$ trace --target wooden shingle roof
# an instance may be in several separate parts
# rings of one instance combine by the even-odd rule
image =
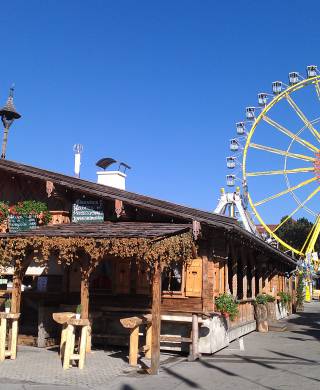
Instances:
[[[165,201],[135,193],[91,182],[62,174],[34,167],[0,158],[0,170],[23,176],[40,180],[51,181],[55,184],[76,191],[102,199],[111,200],[120,200],[127,204],[154,212],[182,219],[189,223],[195,220],[205,225],[222,229],[246,241],[248,244],[266,252],[272,257],[278,257],[279,261],[295,265],[297,263],[292,258],[279,250],[273,247],[261,239],[255,236],[241,227],[236,219],[209,212]]]
[[[101,223],[93,223],[81,224],[77,223],[65,224],[49,225],[26,231],[7,233],[0,233],[0,238],[7,237],[20,237],[35,236],[58,237],[71,237],[106,238],[150,238],[152,239],[166,237],[184,233],[191,230],[191,225],[189,224],[152,223],[138,222],[103,222]]]

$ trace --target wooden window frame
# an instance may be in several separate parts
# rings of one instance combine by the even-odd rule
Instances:
[[[181,277],[181,287],[180,291],[169,291],[163,290],[162,293],[162,297],[167,298],[186,298],[185,291],[185,282],[186,276],[185,278],[186,268],[184,263],[182,264]]]

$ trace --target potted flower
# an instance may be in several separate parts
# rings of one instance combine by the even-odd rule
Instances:
[[[291,312],[291,304],[292,298],[290,294],[291,293],[283,292],[279,292],[280,302],[281,306],[287,310],[288,314],[292,313]]]
[[[267,314],[268,320],[275,321],[276,319],[276,306],[275,297],[271,295],[267,294],[266,293],[267,303],[266,302],[267,310]]]
[[[235,319],[238,314],[238,305],[234,297],[230,294],[224,293],[215,298],[215,302],[216,310],[220,312],[226,319],[228,321],[229,317],[232,322]]]
[[[78,306],[77,304],[76,313],[76,319],[80,319],[81,315],[82,306],[80,303]]]
[[[6,233],[8,227],[7,220],[9,212],[9,207],[7,202],[2,202],[1,200],[0,205],[0,232]]]
[[[257,295],[255,300],[254,302],[255,316],[257,324],[257,328],[258,332],[268,332],[268,316],[267,305],[268,299],[267,294],[260,294],[258,295]]]
[[[5,302],[5,311],[6,313],[10,313],[11,307],[11,299],[6,299]]]
[[[18,203],[18,204],[10,208],[10,213],[14,215],[29,216],[33,216],[37,221],[39,225],[47,224],[49,223],[51,219],[51,215],[48,209],[46,204],[42,202],[31,200],[27,200],[19,202]]]

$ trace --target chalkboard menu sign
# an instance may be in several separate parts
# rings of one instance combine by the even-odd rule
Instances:
[[[9,232],[18,232],[25,231],[33,229],[35,229],[37,226],[35,217],[31,216],[10,215],[9,218],[9,225],[8,223],[9,228]]]
[[[77,200],[75,204],[73,204],[72,215],[72,222],[81,223],[89,223],[102,222],[104,221],[103,202],[100,200]]]

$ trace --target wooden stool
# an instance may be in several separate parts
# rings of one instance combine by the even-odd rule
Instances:
[[[146,358],[151,359],[152,330],[152,317],[150,313],[145,315],[125,318],[120,319],[120,322],[124,328],[129,329],[130,333],[129,348],[129,364],[132,366],[137,366],[138,360],[138,352],[144,352]],[[146,323],[146,344],[139,349],[139,326]]]
[[[83,369],[84,365],[86,352],[87,342],[87,338],[88,330],[90,323],[88,319],[80,319],[70,318],[67,322],[65,347],[63,357],[63,369],[70,369],[70,364],[72,360],[78,360],[79,364],[78,365],[79,369]],[[77,326],[81,328],[80,340],[79,344],[78,353],[76,354],[74,353],[75,345],[75,332]]]
[[[17,351],[18,325],[18,320],[20,316],[20,313],[15,314],[11,313],[0,312],[0,361],[4,361],[6,357],[10,357],[10,359],[16,359]],[[10,334],[11,329],[11,340],[7,339],[7,333]],[[8,348],[6,351],[6,344],[8,344]],[[8,332],[6,331],[8,327]]]
[[[52,314],[53,320],[62,326],[61,336],[60,347],[59,353],[61,357],[64,355],[67,331],[67,322],[70,318],[75,317],[75,313],[71,312],[57,312],[59,313],[54,313]]]

